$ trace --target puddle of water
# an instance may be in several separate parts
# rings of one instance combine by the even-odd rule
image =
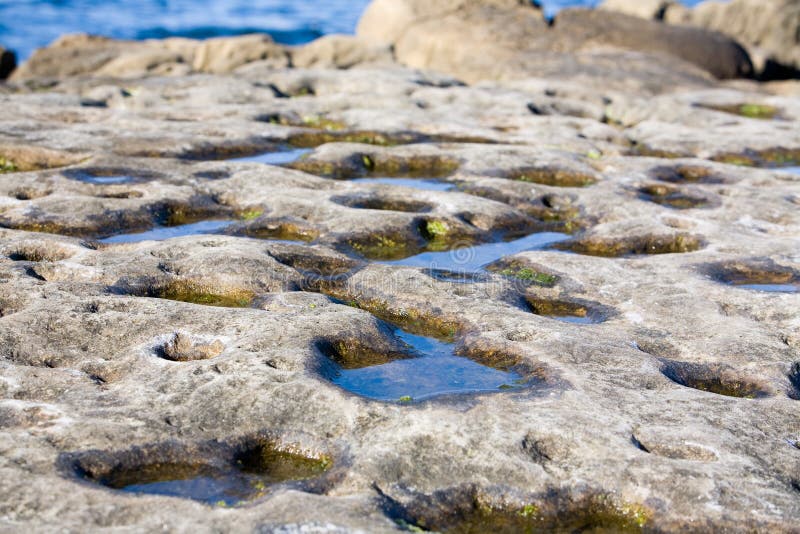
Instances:
[[[737,287],[751,290],[755,290],[765,292],[788,293],[797,293],[800,289],[797,285],[789,284],[743,284],[735,286]]]
[[[96,176],[86,173],[88,174],[75,175],[74,179],[78,180],[82,182],[101,185],[130,184],[139,181],[136,177],[124,175],[114,176]]]
[[[216,220],[212,221],[203,221],[195,223],[170,227],[157,227],[151,230],[143,232],[123,234],[112,236],[98,241],[103,243],[133,243],[151,240],[154,241],[160,241],[177,237],[193,235],[212,234],[217,233],[228,226],[232,224],[232,220]]]
[[[240,163],[259,163],[273,165],[281,165],[295,162],[313,150],[302,148],[275,152],[270,152],[239,158],[230,159],[229,162]]]
[[[598,321],[588,315],[583,317],[579,316],[550,316],[550,318],[560,321],[568,323],[583,325],[596,324]]]
[[[158,464],[154,466],[146,466],[133,473],[120,473],[107,480],[105,485],[124,492],[140,494],[148,494],[188,498],[212,504],[234,505],[254,497],[271,481],[268,477],[232,469],[225,469],[202,465]]]
[[[569,239],[570,235],[554,232],[543,232],[533,234],[513,241],[489,243],[459,248],[447,251],[435,252],[427,252],[399,260],[381,262],[386,264],[429,268],[433,270],[444,270],[463,273],[478,271],[485,266],[498,260],[503,257],[516,254],[525,251],[540,249],[552,244]]]
[[[372,184],[389,185],[393,185],[411,188],[420,190],[439,191],[450,191],[455,189],[455,185],[435,179],[417,178],[360,178],[351,180],[354,183]]]
[[[778,169],[782,172],[786,172],[800,176],[800,166],[793,166],[791,167],[785,167]]]
[[[357,369],[341,369],[332,381],[344,389],[365,397],[378,400],[407,402],[427,399],[442,395],[487,392],[503,390],[518,387],[522,377],[516,373],[499,370],[484,366],[467,358],[455,356],[453,344],[397,330],[398,337],[418,352],[418,357],[390,362],[385,364]]]

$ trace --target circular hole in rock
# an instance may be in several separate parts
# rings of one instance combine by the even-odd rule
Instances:
[[[677,187],[661,184],[652,184],[641,187],[639,190],[640,197],[645,200],[664,206],[676,209],[689,209],[707,207],[711,203],[709,199],[701,195],[687,193]]]
[[[95,167],[91,168],[68,169],[61,174],[70,179],[96,185],[114,185],[140,183],[156,179],[161,176],[151,172],[126,168],[110,167]]]
[[[332,201],[345,206],[358,209],[362,209],[419,213],[427,212],[431,210],[432,206],[424,202],[412,200],[396,198],[371,196],[353,196],[351,197],[335,197],[331,199]]]
[[[548,166],[541,167],[528,167],[511,170],[505,173],[506,178],[514,180],[535,183],[543,185],[559,187],[585,187],[593,184],[597,182],[597,175],[588,171],[584,171]]]
[[[42,243],[24,243],[19,245],[9,254],[9,258],[14,261],[41,262],[55,262],[64,260],[70,258],[74,253],[58,245],[50,243],[46,244]]]
[[[645,531],[652,521],[649,510],[639,505],[622,502],[610,494],[592,493],[585,495],[571,495],[564,489],[554,489],[544,495],[527,496],[521,495],[494,495],[469,486],[441,491],[430,495],[422,495],[401,503],[384,494],[384,509],[386,514],[400,525],[414,531],[433,531],[448,534],[511,534],[549,532],[568,533],[589,532],[598,533],[605,532],[624,533]]]
[[[100,451],[64,455],[60,460],[67,470],[85,480],[116,490],[129,493],[158,495],[184,498],[221,506],[232,506],[262,497],[277,487],[287,487],[308,491],[322,491],[329,481],[323,480],[333,461],[328,455],[311,453],[295,446],[285,446],[267,438],[247,438],[240,443],[230,444],[214,442],[192,446],[165,444],[133,448],[126,451],[108,453]]]
[[[11,197],[21,201],[32,200],[45,197],[51,195],[53,191],[51,189],[29,186],[24,186],[13,190],[10,194]]]
[[[240,287],[226,286],[221,284],[216,280],[209,280],[177,278],[173,279],[147,279],[140,283],[126,288],[119,289],[119,292],[133,296],[155,298],[217,307],[244,308],[251,306],[256,296],[252,290]]]
[[[665,182],[674,183],[690,183],[713,184],[721,184],[726,182],[723,178],[715,174],[714,170],[708,167],[696,165],[679,165],[677,166],[661,166],[653,168],[649,171],[649,175],[654,179]]]
[[[713,264],[707,267],[706,270],[710,276],[720,282],[743,289],[758,291],[781,293],[795,293],[800,292],[800,273],[791,268],[778,265],[768,260],[756,260],[752,261],[741,261]]]
[[[481,347],[458,347],[452,340],[409,332],[396,327],[382,330],[382,337],[353,336],[346,338],[320,340],[315,346],[324,357],[320,369],[322,376],[344,389],[362,397],[382,401],[409,403],[447,396],[508,391],[545,383],[547,377],[543,368],[524,364],[520,358],[498,351],[486,350]]]
[[[767,397],[772,394],[762,383],[743,376],[732,368],[718,364],[709,365],[684,362],[672,360],[662,360],[661,370],[664,375],[672,381],[682,386],[723,396],[752,399]]]
[[[706,243],[699,236],[683,233],[668,235],[646,235],[612,238],[589,236],[556,243],[552,247],[556,249],[587,255],[605,257],[617,257],[643,255],[651,255],[694,252],[701,249]]]
[[[609,309],[604,306],[591,302],[577,299],[554,299],[539,297],[531,294],[527,294],[525,299],[532,313],[538,315],[555,319],[564,322],[576,324],[594,324],[603,322],[609,317],[611,313]]]

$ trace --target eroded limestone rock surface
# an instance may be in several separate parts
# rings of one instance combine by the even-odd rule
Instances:
[[[796,531],[800,516],[800,173],[800,101],[753,82],[720,82],[681,63],[632,64],[612,81],[578,56],[563,55],[566,71],[470,85],[448,75],[371,61],[381,55],[368,54],[350,70],[278,68],[268,60],[248,63],[231,74],[102,77],[32,78],[3,86],[0,95],[0,490],[0,526],[11,531],[120,529],[131,530],[302,532],[395,532],[412,529],[484,532],[606,528],[615,531]],[[490,392],[375,401],[336,385],[345,373],[417,358],[398,328],[448,344],[456,357],[521,377]],[[229,491],[213,499],[195,485],[184,497],[122,491],[130,486],[204,477],[227,484]],[[607,59],[629,58],[628,52],[605,51]],[[268,163],[240,159],[265,153]]]

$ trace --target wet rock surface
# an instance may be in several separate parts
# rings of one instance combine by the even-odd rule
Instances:
[[[232,73],[113,78],[81,77],[7,84],[0,95],[0,406],[0,524],[11,530],[83,529],[392,532],[420,528],[452,532],[515,532],[548,529],[792,531],[800,521],[800,428],[797,417],[800,394],[800,241],[800,175],[789,170],[800,162],[800,104],[752,82],[721,83],[678,67],[668,86],[643,81],[641,69],[605,83],[597,72],[579,81],[549,74],[469,85],[451,77],[392,64],[375,67],[370,53],[353,69],[287,69],[259,59]],[[482,380],[441,384],[446,372],[435,365],[408,390],[343,388],[341,376],[447,357]],[[778,119],[731,111],[755,105],[779,110]]]

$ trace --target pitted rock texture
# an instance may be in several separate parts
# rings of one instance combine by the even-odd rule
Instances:
[[[468,85],[447,75],[411,70],[398,65],[341,70],[283,69],[255,61],[231,75],[62,79],[47,88],[12,82],[0,96],[0,423],[0,525],[9,530],[252,530],[262,532],[396,532],[411,528],[451,529],[600,528],[653,531],[794,531],[800,521],[799,316],[800,244],[800,176],[788,166],[800,163],[800,106],[796,98],[772,95],[752,81],[721,84],[704,75],[651,84],[638,71],[604,84],[600,75],[576,80],[554,74]],[[457,354],[494,367],[524,369],[538,378],[533,385],[478,395],[446,396],[423,402],[375,402],[347,392],[328,380],[337,366],[321,348],[336,343],[391,355],[404,349],[391,324],[455,342]],[[86,465],[114,466],[123,471],[175,459],[202,464],[210,453],[263,434],[292,452],[332,462],[326,474],[298,485],[276,485],[231,508],[172,497],[124,493],[93,482]],[[492,266],[461,272],[482,246],[539,232],[557,232],[558,243],[491,259]],[[105,242],[104,238],[216,221],[215,234],[185,235],[162,241]],[[237,161],[239,157],[298,146],[312,151],[283,166]],[[453,187],[433,191],[358,180],[375,177],[430,179]],[[413,255],[439,252],[446,264],[403,265]],[[787,285],[781,293],[749,289],[741,282]],[[776,119],[753,116],[752,105],[780,110]],[[592,319],[579,324],[560,316]]]

